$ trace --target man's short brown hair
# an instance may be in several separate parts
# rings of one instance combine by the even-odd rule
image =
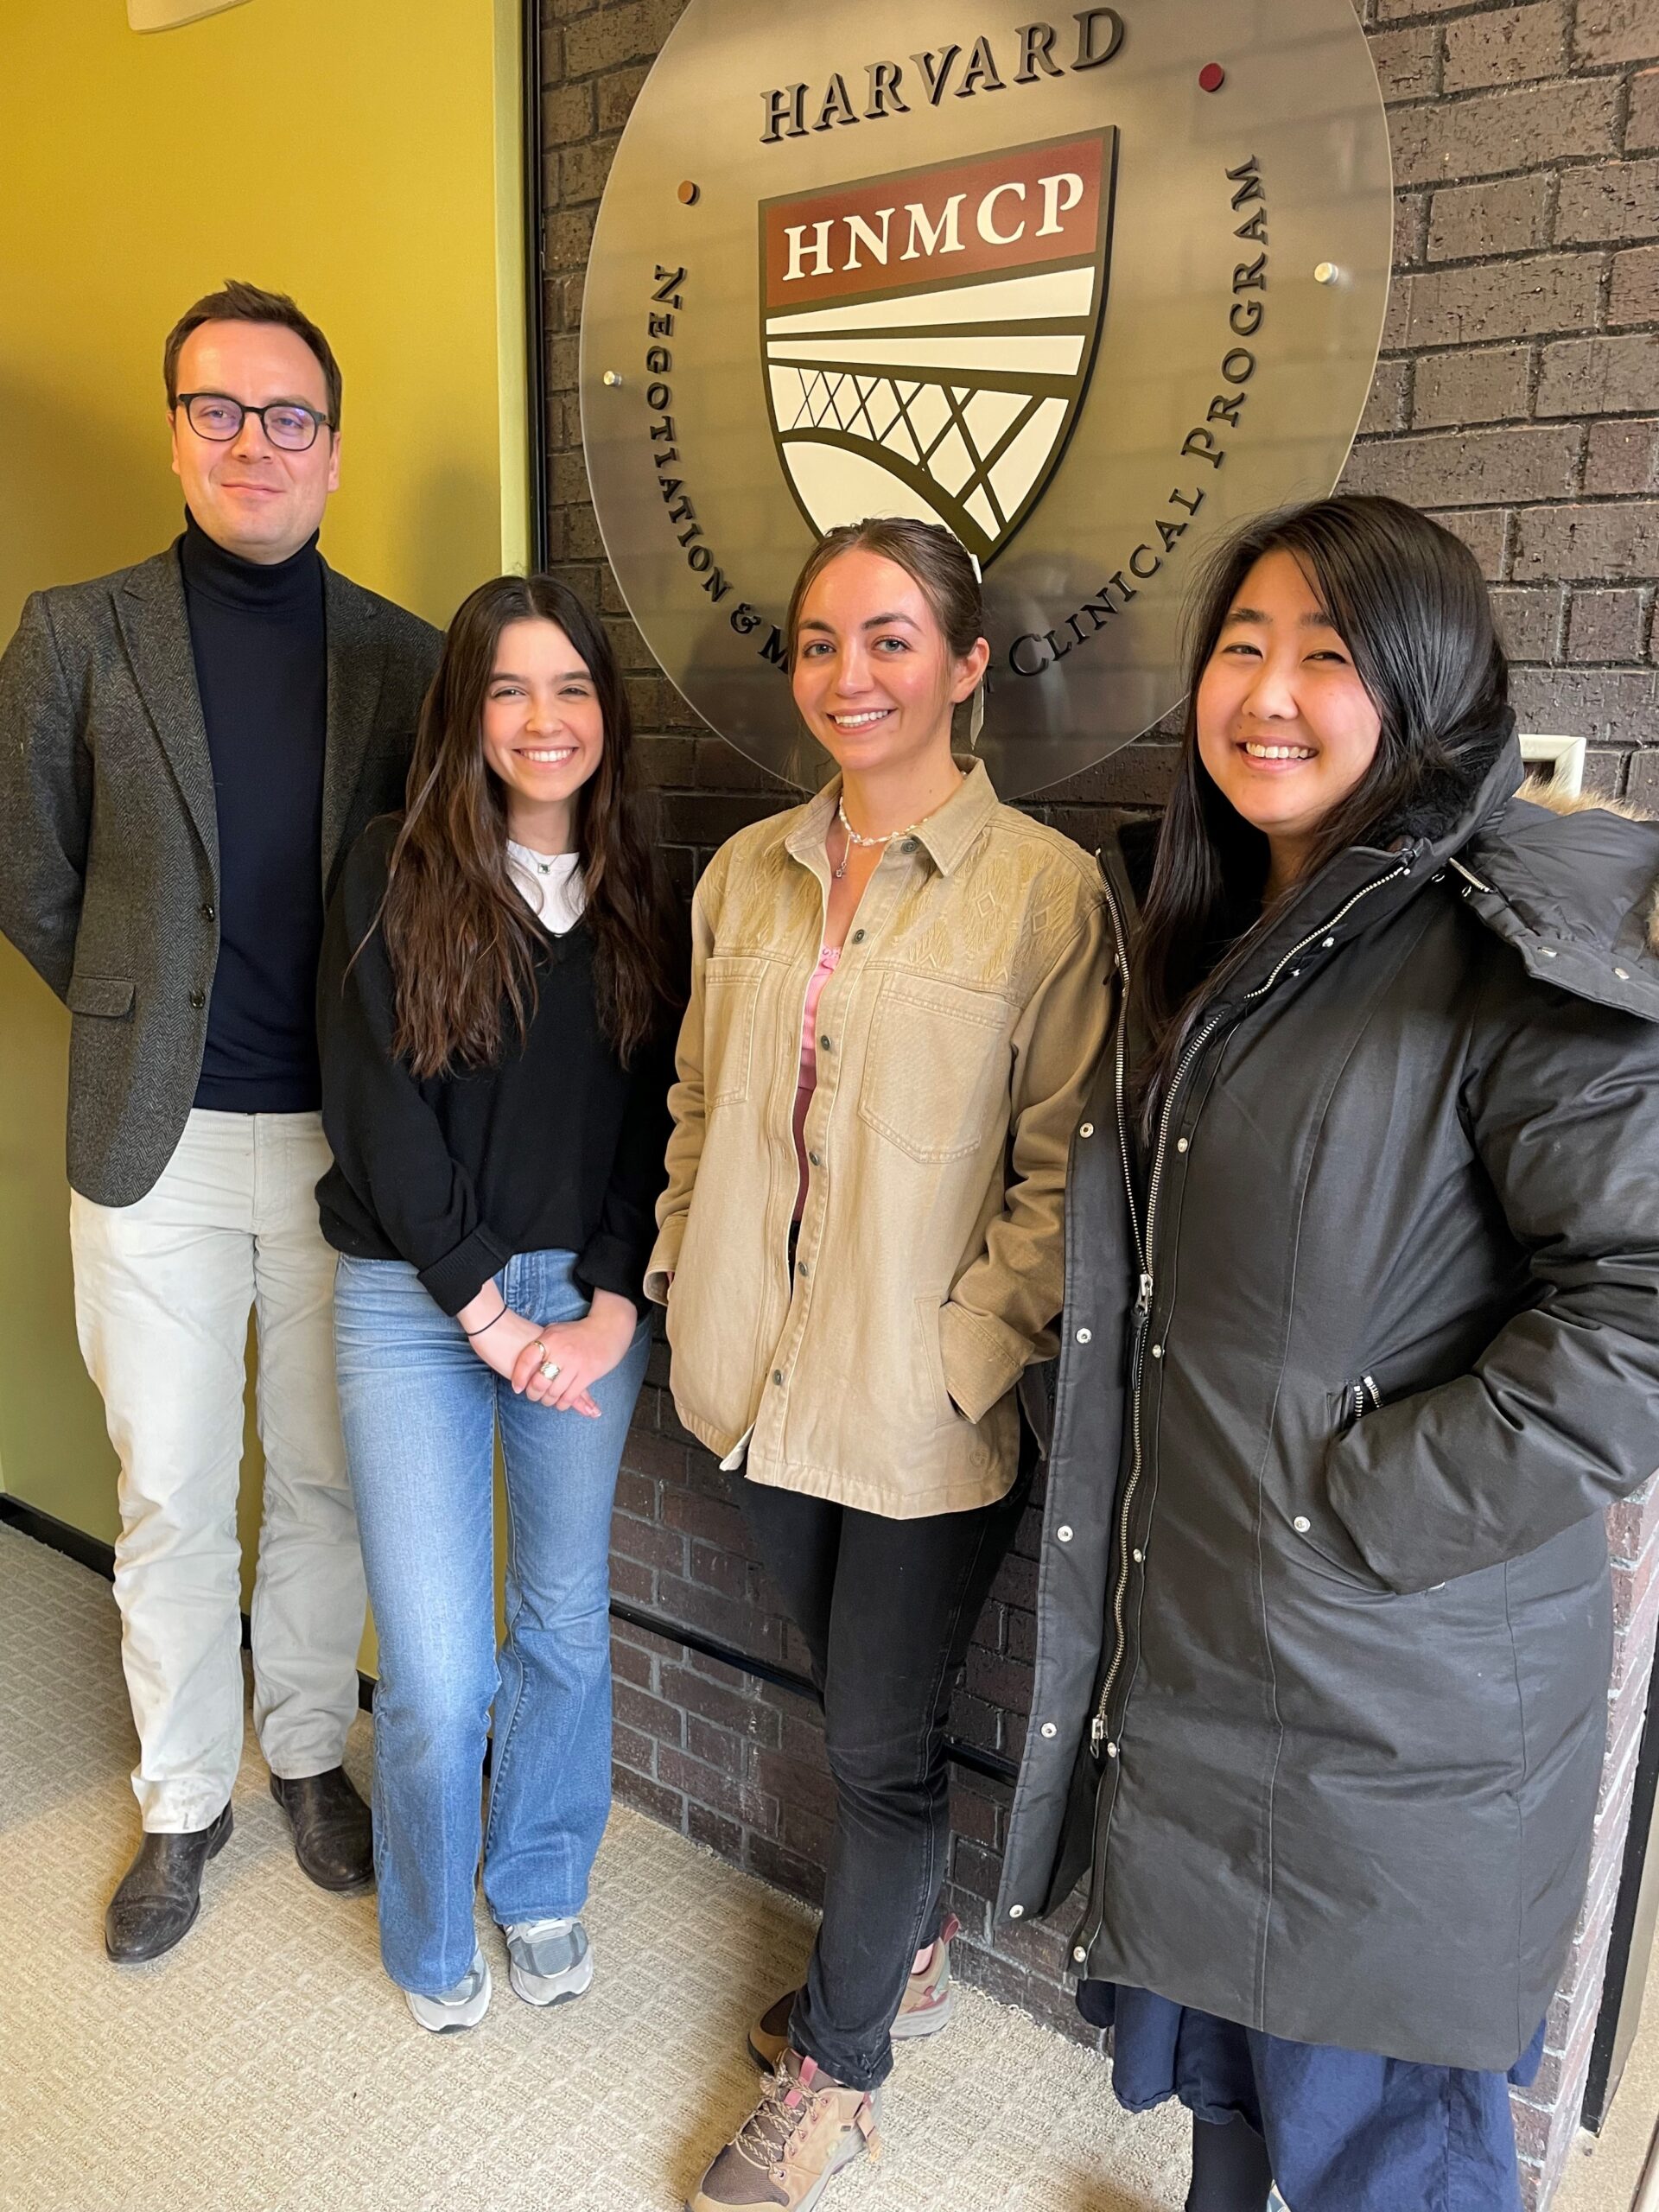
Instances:
[[[197,300],[177,321],[168,337],[164,351],[164,378],[169,410],[178,404],[177,366],[183,343],[194,330],[212,321],[240,321],[277,325],[293,331],[311,350],[324,373],[330,429],[339,431],[343,381],[339,365],[325,335],[289,296],[237,280],[227,280],[223,289]]]

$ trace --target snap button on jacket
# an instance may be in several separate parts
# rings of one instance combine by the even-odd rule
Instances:
[[[805,1127],[808,1181],[794,1277],[787,1250],[798,1180],[792,1129],[805,993],[820,951],[830,877],[824,846],[840,785],[802,807],[743,830],[715,856],[694,899],[691,994],[680,1040],[668,1173],[646,1290],[667,1303],[673,1399],[684,1426],[722,1458],[746,1440],[748,1477],[899,1519],[976,1507],[1004,1495],[1017,1470],[1016,1385],[1028,1363],[1052,1355],[1062,1285],[1061,1217],[1069,1139],[1098,1054],[1108,1011],[1103,889],[1095,863],[1062,836],[1001,804],[978,763],[942,808],[882,855],[817,1008],[817,1085]]]

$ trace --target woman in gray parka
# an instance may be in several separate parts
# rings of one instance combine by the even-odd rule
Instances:
[[[1513,2212],[1519,2202],[1505,2079],[1529,2079],[1583,1891],[1606,1719],[1611,1614],[1602,1510],[1659,1466],[1659,830],[1598,807],[1562,816],[1528,798],[1485,588],[1461,543],[1391,500],[1325,500],[1247,529],[1220,556],[1196,622],[1192,698],[1177,789],[1151,852],[1127,830],[1106,855],[1124,986],[1116,1037],[1074,1140],[1067,1222],[1068,1306],[1052,1440],[1034,1706],[998,1910],[1007,1920],[1056,1910],[1086,1877],[1086,1904],[1065,1922],[1085,2015],[1116,2025],[1115,2089],[1136,2109],[1176,2094],[1194,2111],[1194,2212],[1262,2212],[1273,2177],[1293,2212]]]

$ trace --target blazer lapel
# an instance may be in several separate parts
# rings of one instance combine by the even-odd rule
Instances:
[[[217,885],[219,868],[213,776],[200,703],[176,544],[165,552],[136,566],[125,575],[113,594],[116,617],[138,691],[169,764],[188,811],[204,847]]]
[[[378,634],[375,602],[325,564],[325,613],[327,637],[327,719],[321,861],[322,882],[329,882],[373,731],[384,673],[386,645]]]

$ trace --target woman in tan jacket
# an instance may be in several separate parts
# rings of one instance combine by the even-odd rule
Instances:
[[[691,2212],[755,2203],[800,2208],[874,2138],[874,2094],[892,2066],[891,2038],[944,2025],[950,1999],[940,1897],[949,1831],[944,1729],[954,1675],[1018,1516],[1030,1471],[1014,1389],[1027,1365],[1052,1355],[1062,1284],[1062,1205],[1069,1146],[1107,1017],[1102,890],[1096,866],[1065,838],[999,803],[982,766],[952,759],[951,715],[978,690],[988,658],[976,572],[958,541],[934,524],[882,518],[832,531],[809,559],[792,598],[788,626],[796,705],[842,772],[812,802],[742,831],[715,855],[695,897],[692,993],[679,1044],[668,1175],[646,1291],[667,1300],[674,1399],[683,1423],[730,1469],[757,1544],[813,1655],[839,1808],[821,1928],[805,1983],[755,2024],[750,2049],[772,2070],[758,2108],[707,2171]]]

